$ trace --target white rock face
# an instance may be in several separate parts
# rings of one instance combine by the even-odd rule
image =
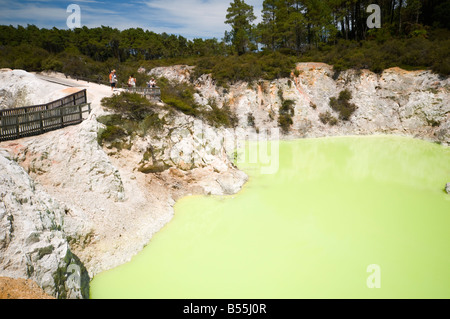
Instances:
[[[215,129],[201,121],[177,112],[176,116],[165,116],[166,124],[163,130],[157,134],[149,134],[143,138],[136,138],[131,149],[132,153],[141,155],[140,161],[135,163],[136,167],[140,167],[140,170],[149,172],[162,171],[172,168],[185,174],[194,169],[198,178],[190,181],[190,187],[205,190],[201,193],[220,195],[235,193],[240,190],[247,180],[247,176],[242,172],[238,171],[232,164],[228,156],[225,140],[226,130],[222,129]],[[233,180],[234,186],[219,181],[225,178]],[[207,170],[209,174],[203,174],[201,170]],[[151,156],[147,155],[144,160],[145,153],[151,152]]]
[[[16,278],[32,278],[48,294],[60,298],[87,298],[89,294],[89,277],[86,270],[78,258],[71,252],[64,230],[64,216],[67,208],[60,204],[43,191],[39,189],[24,170],[17,163],[12,160],[10,155],[4,151],[0,151],[0,250],[0,276]],[[77,279],[74,286],[69,280],[72,268],[79,271],[76,275]]]
[[[65,130],[58,130],[44,136],[21,141],[20,150],[17,154],[18,161],[29,167],[30,172],[36,174],[36,179],[44,183],[49,184],[58,189],[58,192],[69,192],[74,189],[78,189],[79,195],[75,198],[81,201],[86,200],[90,194],[101,195],[112,201],[120,201],[123,197],[123,187],[119,172],[112,164],[109,158],[97,143],[97,133],[100,125],[94,120],[88,120],[79,125],[70,127]]]
[[[193,68],[193,67],[182,65],[176,65],[178,66],[166,67],[158,67],[151,70],[149,74],[155,77],[164,77],[172,81],[183,82],[189,82],[190,80],[190,73],[192,72]]]
[[[255,119],[255,126],[260,129],[276,128],[281,101],[277,92],[282,91],[283,98],[295,101],[295,114],[291,131],[285,138],[313,137],[343,135],[396,134],[416,137],[448,144],[450,143],[450,100],[449,96],[450,78],[442,78],[429,71],[407,71],[397,68],[386,69],[381,75],[365,70],[360,71],[350,70],[335,75],[332,66],[321,63],[300,63],[296,66],[298,77],[293,73],[289,79],[280,79],[272,81],[261,81],[251,84],[243,82],[233,84],[226,90],[215,85],[210,75],[203,75],[192,83],[200,92],[196,97],[196,102],[206,106],[211,98],[215,99],[220,108],[226,101],[236,113],[239,119],[239,127],[247,128],[247,114],[251,112]],[[330,108],[330,97],[336,97],[345,88],[352,93],[352,101],[358,108],[350,120],[334,126],[322,124],[319,119],[320,113],[330,112],[336,116],[338,115]],[[153,69],[148,73],[158,76],[163,76],[171,80],[188,81],[192,72],[190,67],[175,66]]]
[[[0,110],[4,109],[35,105],[47,103],[62,97],[68,94],[60,93],[61,91],[67,88],[67,87],[57,84],[43,81],[37,78],[35,75],[22,70],[12,70],[4,69],[0,71]]]

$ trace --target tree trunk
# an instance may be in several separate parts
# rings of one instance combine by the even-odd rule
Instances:
[[[342,34],[343,38],[344,36],[347,41],[348,39],[348,35],[345,25],[345,19],[344,17],[341,21]]]
[[[391,0],[390,13],[390,24],[392,25],[394,21],[394,16],[395,4],[395,0]]]

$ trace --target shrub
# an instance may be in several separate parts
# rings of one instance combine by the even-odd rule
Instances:
[[[155,106],[144,97],[138,94],[122,93],[119,95],[115,95],[109,98],[104,98],[101,105],[119,113],[98,117],[98,122],[105,125],[107,129],[100,129],[98,133],[98,142],[100,146],[105,142],[110,142],[112,147],[119,149],[124,148],[124,143],[117,140],[123,140],[124,137],[136,135],[145,136],[151,129],[158,130],[162,129],[164,121],[159,118],[158,114],[154,110]]]
[[[193,85],[186,83],[178,83],[172,82],[165,78],[159,78],[157,82],[161,90],[161,97],[162,101],[171,107],[184,113],[188,115],[197,116],[200,114],[199,109],[199,105],[195,102],[194,95],[196,91]]]
[[[98,138],[97,138],[99,145],[103,145],[103,141],[109,142],[113,142],[119,139],[121,139],[127,135],[127,133],[125,130],[118,126],[112,125],[106,127],[106,129],[101,129],[98,133]]]
[[[346,90],[341,91],[338,98],[334,97],[330,98],[330,107],[334,110],[339,113],[339,119],[343,120],[344,121],[349,121],[351,116],[355,112],[357,108],[355,104],[348,102],[350,101],[352,97],[351,92],[346,89]]]
[[[290,128],[293,124],[293,121],[291,116],[287,114],[280,114],[278,119],[278,123],[281,128],[283,133],[287,134],[289,132]]]
[[[319,116],[320,121],[324,124],[328,124],[332,126],[333,126],[337,125],[338,121],[328,110],[326,113],[320,113]]]
[[[148,114],[154,114],[154,105],[145,97],[141,95],[136,93],[122,92],[121,94],[106,98],[103,98],[101,102],[103,106],[107,108],[115,111],[121,113],[121,114],[139,121],[144,119]]]
[[[292,70],[295,68],[296,58],[293,56],[284,55],[278,52],[273,52],[267,53],[262,52],[258,53],[251,53],[238,56],[233,55],[229,56],[199,59],[196,64],[196,68],[193,76],[197,78],[203,74],[212,74],[212,77],[218,85],[225,86],[229,83],[235,83],[239,81],[251,82],[262,79],[267,80],[273,80],[279,78],[290,77]]]
[[[235,128],[238,123],[238,119],[235,113],[231,110],[229,105],[225,103],[221,108],[218,107],[215,101],[210,101],[211,110],[202,112],[202,117],[211,125],[217,127],[221,127],[221,126],[229,128]]]
[[[140,125],[141,135],[144,136],[152,129],[157,131],[162,129],[164,124],[165,124],[164,120],[160,119],[157,113],[153,113],[155,114],[147,115],[144,120],[140,122]]]
[[[251,112],[250,111],[247,115],[247,124],[249,127],[253,127],[254,129],[255,125],[255,118]]]
[[[110,115],[102,116],[98,118],[97,119],[98,122],[107,126],[115,125],[119,125],[122,124],[123,120],[121,115],[119,114],[112,114]]]
[[[291,118],[295,115],[294,104],[295,106],[295,101],[291,100],[285,100],[283,96],[283,92],[279,89],[278,94],[282,104],[279,110],[279,115],[278,122],[279,128],[280,126],[282,130],[286,135],[289,131],[293,123],[293,119]]]

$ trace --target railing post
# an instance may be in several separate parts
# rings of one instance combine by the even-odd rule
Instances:
[[[81,103],[80,105],[78,105],[79,110],[80,122],[84,121],[83,120],[82,105]]]
[[[61,128],[65,127],[64,126],[64,118],[63,111],[62,107],[64,106],[63,101],[62,99],[61,102],[61,107],[59,108],[61,119]]]
[[[3,112],[0,111],[0,140],[2,140],[1,138],[3,135],[3,130],[4,132],[3,127],[4,122],[3,119]]]
[[[16,118],[16,132],[17,138],[20,138],[20,133],[19,120],[19,116],[17,113]]]
[[[39,112],[40,124],[40,131],[42,135],[44,132],[43,117],[43,111],[41,111]]]

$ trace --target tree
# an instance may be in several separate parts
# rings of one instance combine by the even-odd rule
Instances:
[[[258,25],[259,39],[261,43],[274,52],[276,48],[277,29],[276,21],[277,13],[277,4],[278,0],[265,0],[263,3],[262,17],[263,21]]]
[[[240,55],[250,51],[254,50],[255,46],[252,42],[253,36],[253,27],[252,23],[256,18],[253,12],[253,6],[248,5],[242,0],[234,0],[234,2],[230,3],[230,6],[227,10],[226,20],[225,23],[230,24],[233,29],[229,32],[225,32],[225,37],[226,41],[231,42],[236,52]]]
[[[262,44],[272,51],[283,49],[294,50],[298,53],[301,47],[303,35],[303,31],[305,28],[305,20],[302,12],[303,8],[302,1],[296,0],[265,0],[263,3],[263,9],[262,13],[263,21],[258,25],[259,39]]]
[[[308,44],[317,46],[321,42],[327,42],[329,39],[334,38],[337,32],[333,19],[333,13],[330,5],[330,1],[306,0],[302,1],[305,5],[305,16],[307,25],[308,37]]]

